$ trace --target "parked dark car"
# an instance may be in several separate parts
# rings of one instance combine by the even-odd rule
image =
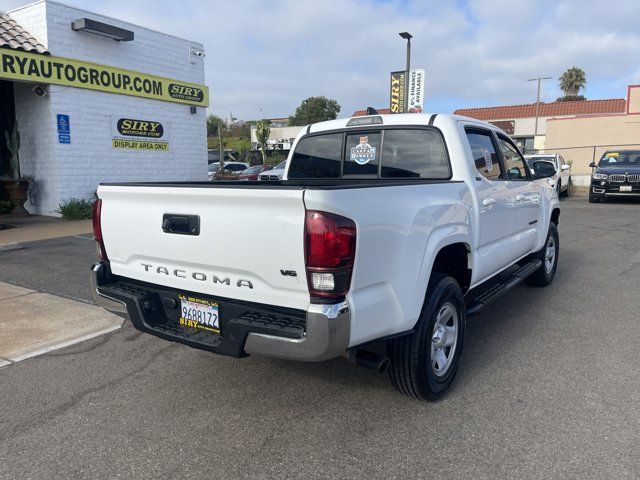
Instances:
[[[230,162],[225,164],[223,170],[219,170],[215,173],[214,178],[216,180],[236,180],[239,173],[245,170],[250,166],[246,163],[240,162]]]
[[[220,163],[210,163],[208,166],[208,179],[209,181],[214,180],[216,174],[220,169],[221,168]]]
[[[258,181],[258,175],[263,172],[269,170],[273,169],[273,165],[260,165],[251,167],[243,171],[239,174],[237,179],[241,181]]]
[[[607,197],[626,196],[633,196],[640,197],[640,150],[617,150],[605,152],[597,165],[594,161],[589,165],[596,170],[592,173],[589,194],[589,203],[595,203],[605,201]]]

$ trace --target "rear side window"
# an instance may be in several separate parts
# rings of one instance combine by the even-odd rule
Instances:
[[[342,133],[319,135],[301,139],[298,143],[292,158],[287,178],[340,178],[340,173],[342,150]]]
[[[443,140],[437,132],[429,130],[386,130],[384,135],[381,177],[386,178],[412,178],[445,179],[450,178],[451,173]]]
[[[498,155],[494,146],[490,132],[477,131],[473,130],[465,132],[470,145],[476,169],[482,175],[489,180],[494,181],[503,180],[504,176],[502,174]]]

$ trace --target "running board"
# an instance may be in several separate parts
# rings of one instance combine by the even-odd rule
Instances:
[[[467,307],[466,312],[467,316],[472,316],[478,313],[487,305],[520,283],[531,274],[541,267],[542,263],[538,258],[522,266],[504,280],[498,283],[482,293],[471,302]]]

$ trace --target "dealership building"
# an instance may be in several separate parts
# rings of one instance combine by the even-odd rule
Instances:
[[[205,111],[209,96],[204,80],[204,50],[201,44],[48,0],[44,0],[7,12],[0,13],[0,137],[0,175],[10,174],[9,161],[10,154],[4,142],[4,131],[11,131],[16,123],[21,139],[19,152],[21,175],[33,178],[30,198],[25,207],[32,213],[54,215],[60,203],[71,198],[91,199],[100,181],[173,181],[206,180],[207,170]]]

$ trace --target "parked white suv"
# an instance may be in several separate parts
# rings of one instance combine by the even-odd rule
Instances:
[[[495,126],[465,117],[431,114],[372,115],[324,122],[306,127],[297,138],[287,161],[283,182],[256,184],[234,182],[101,184],[94,210],[94,233],[102,260],[91,268],[91,286],[97,304],[129,318],[137,329],[171,341],[229,356],[258,355],[304,361],[320,361],[344,355],[359,365],[379,371],[386,369],[397,390],[417,399],[436,399],[447,390],[456,373],[464,341],[466,319],[522,281],[545,287],[554,279],[559,253],[558,223],[560,211],[557,195],[546,182],[535,182],[525,161],[511,139]]]
[[[274,167],[273,169],[262,172],[257,178],[261,181],[279,181],[283,178],[287,161],[285,160]]]
[[[571,186],[571,166],[561,155],[556,153],[557,154],[545,154],[525,155],[526,158],[530,167],[535,171],[537,170],[536,165],[539,162],[547,162],[553,164],[556,173],[551,177],[547,177],[547,181],[556,191],[558,196],[569,195]],[[540,164],[540,169],[546,171],[545,164]]]

